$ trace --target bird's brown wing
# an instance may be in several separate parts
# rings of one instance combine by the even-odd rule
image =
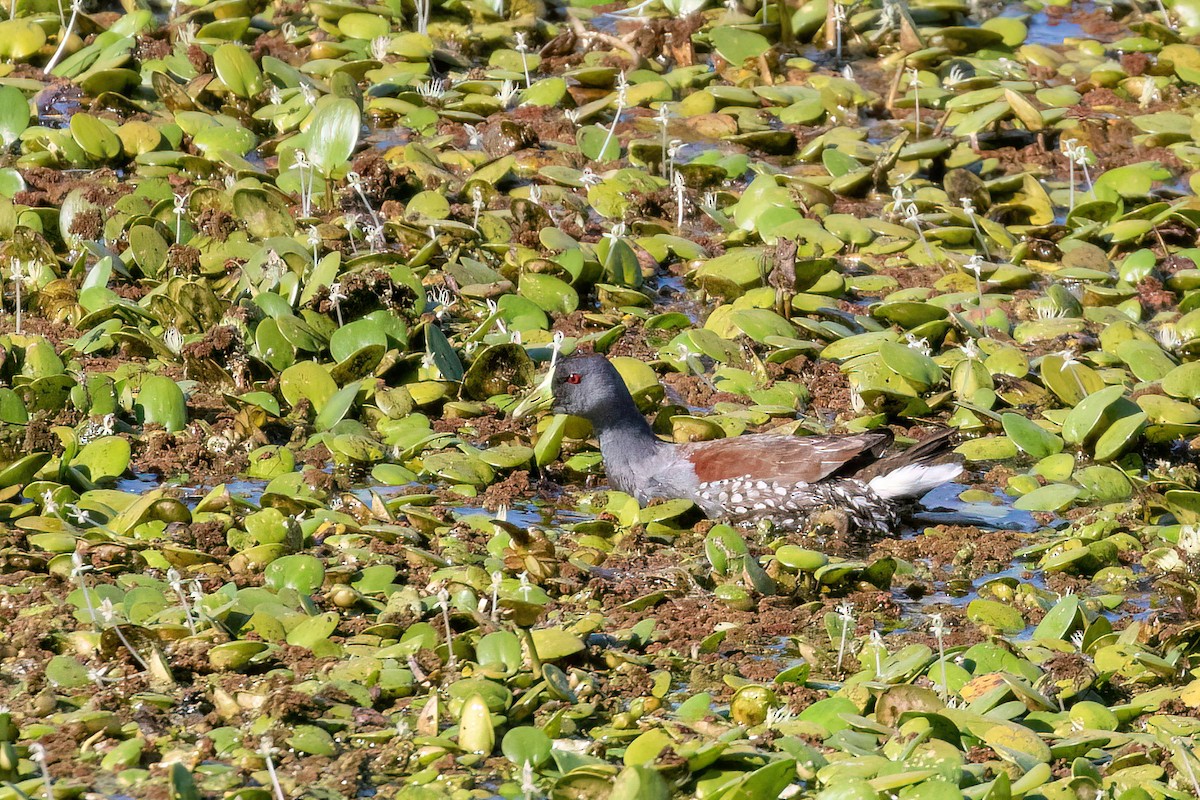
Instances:
[[[910,464],[943,462],[954,459],[953,447],[957,444],[958,432],[952,428],[935,432],[905,450],[890,455],[885,458],[860,466],[854,477],[865,482]]]
[[[761,434],[681,445],[682,454],[691,462],[701,482],[713,482],[750,475],[754,478],[788,484],[817,482],[838,474],[849,474],[878,459],[894,439],[890,431],[884,430],[853,435],[800,437],[783,435]]]

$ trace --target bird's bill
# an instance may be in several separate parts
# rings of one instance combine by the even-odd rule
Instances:
[[[527,394],[512,411],[512,418],[519,419],[553,408],[554,400],[552,385],[553,372],[548,372],[540,384]]]

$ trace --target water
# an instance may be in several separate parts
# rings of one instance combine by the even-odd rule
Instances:
[[[971,487],[955,483],[949,483],[934,490],[923,498],[922,504],[927,510],[914,515],[914,520],[930,524],[969,525],[1000,530],[1015,530],[1028,533],[1045,526],[1038,522],[1031,513],[1011,507],[1011,499],[997,489],[995,495],[999,503],[965,502],[958,496]],[[1064,519],[1061,524],[1067,524]]]
[[[1025,21],[1028,28],[1026,43],[1031,44],[1052,45],[1062,45],[1065,38],[1094,38],[1085,32],[1079,23],[1066,19],[1050,19],[1044,11],[1030,17]]]

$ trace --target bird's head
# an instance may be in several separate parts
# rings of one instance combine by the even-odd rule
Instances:
[[[603,355],[574,355],[561,359],[541,384],[520,402],[512,413],[516,419],[550,408],[554,413],[573,415],[587,419],[595,424],[611,417],[619,410],[634,404],[624,381],[614,366]]]

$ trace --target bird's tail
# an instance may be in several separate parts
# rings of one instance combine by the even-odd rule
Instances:
[[[956,431],[948,430],[926,439],[902,452],[876,462],[870,470],[871,476],[863,475],[871,489],[886,500],[919,497],[959,476],[963,469],[960,463],[944,460],[949,455]]]
[[[886,500],[891,500],[912,497],[919,497],[957,477],[963,471],[960,463],[945,463],[937,464],[917,463],[902,466],[892,471],[874,478],[868,484],[869,488]]]

